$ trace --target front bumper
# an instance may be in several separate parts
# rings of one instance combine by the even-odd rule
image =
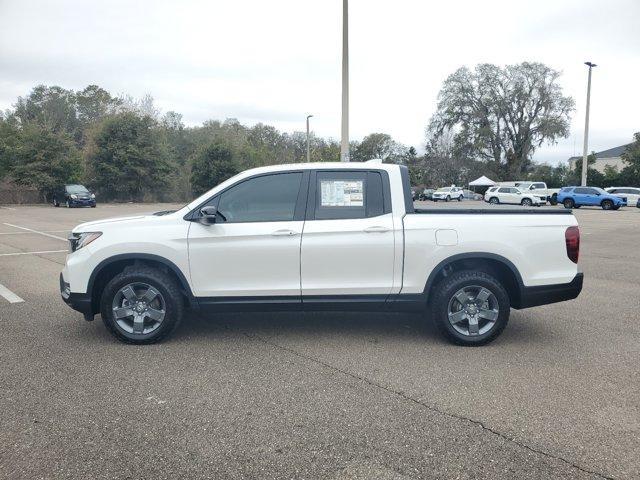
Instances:
[[[93,312],[91,296],[85,293],[78,293],[70,292],[69,283],[65,282],[64,276],[61,272],[59,277],[60,287],[60,291],[63,301],[73,309],[81,313],[86,317],[89,316],[93,317],[94,312]]]
[[[96,200],[94,199],[69,199],[69,204],[72,206],[96,206]]]
[[[529,287],[523,286],[520,290],[520,298],[518,305],[512,305],[514,308],[519,309],[571,300],[577,298],[582,289],[583,281],[583,273],[579,271],[571,282],[564,284],[555,284]]]

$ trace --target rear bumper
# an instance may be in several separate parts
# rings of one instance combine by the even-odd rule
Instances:
[[[574,299],[578,297],[582,289],[583,281],[583,273],[579,271],[571,282],[564,284],[557,284],[528,287],[524,286],[521,288],[519,305],[513,305],[513,307],[519,309],[560,302]]]
[[[60,287],[60,291],[63,301],[73,309],[85,315],[93,315],[91,295],[84,293],[78,293],[70,292],[68,283],[64,279],[62,272],[59,277]]]

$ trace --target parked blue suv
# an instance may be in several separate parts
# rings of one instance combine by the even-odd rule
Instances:
[[[582,206],[599,206],[604,210],[617,210],[622,206],[627,206],[627,198],[612,195],[599,187],[563,187],[560,191],[557,196],[558,203],[562,203],[566,209],[574,208],[578,208]]]

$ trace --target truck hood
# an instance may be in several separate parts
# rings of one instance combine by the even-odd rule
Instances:
[[[137,223],[143,221],[147,222],[147,221],[151,222],[155,219],[162,218],[151,214],[142,215],[123,217],[117,217],[82,223],[76,226],[72,231],[72,233],[77,233],[91,231],[101,230],[105,228],[109,228],[112,226],[122,226],[122,224],[131,223]]]

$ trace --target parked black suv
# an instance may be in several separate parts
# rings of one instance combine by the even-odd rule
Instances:
[[[87,188],[82,185],[76,184],[68,184],[56,190],[53,195],[53,206],[58,207],[62,204],[66,205],[69,208],[79,206],[89,206],[93,208],[96,206],[95,194],[91,193]]]

